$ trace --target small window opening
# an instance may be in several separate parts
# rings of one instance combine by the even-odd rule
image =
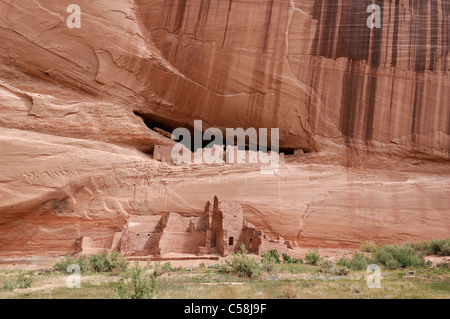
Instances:
[[[233,237],[229,237],[229,244],[230,246],[233,245],[234,241],[234,238]]]

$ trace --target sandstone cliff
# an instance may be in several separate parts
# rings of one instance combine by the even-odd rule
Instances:
[[[90,237],[101,246],[110,247],[115,233],[123,228],[129,214],[148,214],[152,211],[184,211],[201,213],[204,203],[215,195],[241,204],[247,219],[270,235],[280,235],[298,245],[351,246],[366,238],[384,242],[442,236],[450,234],[448,152],[450,148],[450,46],[449,25],[450,1],[376,0],[381,9],[381,28],[367,28],[369,0],[267,0],[263,1],[181,0],[122,0],[78,1],[81,11],[81,28],[69,28],[66,23],[70,1],[2,1],[0,8],[0,255],[65,254],[76,246],[77,237]],[[149,154],[155,145],[173,143],[160,133],[180,126],[191,127],[195,119],[202,119],[206,127],[280,128],[280,147],[285,152],[301,148],[309,153],[304,157],[289,159],[277,176],[263,176],[255,167],[221,166],[175,167],[154,161]]]

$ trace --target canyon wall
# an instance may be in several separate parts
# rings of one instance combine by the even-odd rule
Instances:
[[[12,1],[0,0],[0,246],[0,257],[40,254],[61,255],[74,249],[78,237],[89,237],[101,247],[111,247],[115,233],[122,229],[129,215],[147,215],[155,211],[202,212],[204,203],[216,195],[242,205],[247,220],[272,236],[282,236],[300,246],[354,247],[362,240],[371,239],[381,243],[448,235],[450,222],[448,207],[450,201],[448,153],[450,146],[450,30],[449,25],[450,1],[376,0],[267,0],[263,1],[175,0],[121,0],[77,1],[81,11],[81,28],[69,28],[67,7],[74,1]],[[174,166],[153,160],[151,154],[155,145],[173,145],[172,141],[161,133],[181,126],[191,128],[195,119],[203,119],[204,128],[280,128],[280,149],[288,154],[295,149],[304,149],[307,155],[289,159],[276,176],[261,176],[258,168],[235,165]],[[369,28],[367,7],[373,3],[379,5],[380,28]]]

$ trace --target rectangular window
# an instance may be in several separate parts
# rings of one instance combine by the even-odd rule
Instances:
[[[232,246],[234,241],[234,238],[233,237],[229,237],[229,245]]]

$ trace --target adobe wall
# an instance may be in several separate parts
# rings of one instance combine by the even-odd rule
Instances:
[[[216,196],[214,199],[214,205],[212,219],[212,225],[211,229],[213,238],[215,235],[215,240],[218,250],[222,255],[226,256],[231,252],[237,251],[242,241],[242,232],[244,224],[244,220],[242,208],[239,204],[231,202],[221,202]]]
[[[206,242],[206,231],[197,231],[197,226],[201,218],[199,216],[195,217],[190,216],[186,217],[176,213],[169,213],[165,222],[163,225],[163,233],[159,245],[162,255],[172,252],[186,254],[197,254],[200,246],[205,246]]]
[[[164,232],[160,240],[161,254],[163,256],[169,253],[192,254],[197,254],[200,246],[205,246],[206,238],[206,232],[202,231],[195,231],[190,233],[184,232]]]
[[[154,146],[153,155],[153,159],[163,162],[171,163],[172,162],[171,153],[173,146],[171,145],[156,145]]]
[[[225,257],[232,252],[238,251],[242,242],[251,254],[261,254],[268,250],[274,248],[281,252],[287,252],[286,242],[283,238],[271,239],[249,222],[245,222],[243,210],[238,203],[221,201],[216,196],[213,202],[207,202],[202,215],[179,213],[164,213],[142,216],[133,216],[129,217],[127,224],[122,232],[117,232],[111,246],[118,247],[123,254],[129,256],[139,256],[158,255],[163,256],[170,253],[206,255],[207,254],[220,254]],[[86,251],[103,248],[104,244],[94,243],[86,239],[83,246]]]
[[[134,216],[130,217],[123,235],[121,243],[121,252],[127,255],[141,255],[160,254],[159,243],[162,233],[162,226],[164,222],[164,216],[158,215],[152,215],[150,216]]]
[[[262,243],[262,232],[257,230],[253,228],[245,228],[243,231],[242,242],[246,247],[249,253],[259,255]]]

